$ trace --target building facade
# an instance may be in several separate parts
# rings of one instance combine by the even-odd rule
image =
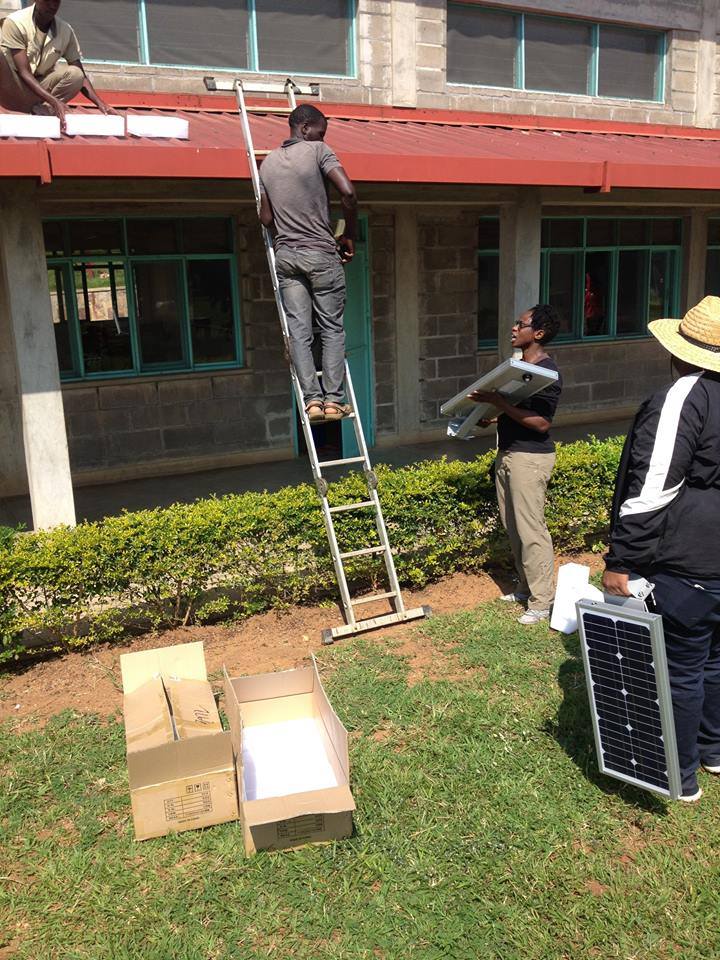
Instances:
[[[93,82],[120,109],[182,110],[192,116],[191,130],[214,131],[219,145],[233,117],[229,100],[206,95],[202,77],[211,74],[274,83],[288,75],[318,83],[330,123],[328,137],[357,183],[362,222],[358,253],[348,272],[348,353],[368,438],[376,448],[438,438],[445,433],[439,404],[509,353],[509,330],[517,314],[541,299],[558,305],[564,325],[553,349],[566,382],[559,422],[593,423],[629,415],[643,396],[667,379],[667,359],[645,332],[649,319],[680,314],[706,292],[720,293],[720,195],[711,158],[694,178],[676,145],[712,151],[720,135],[718,88],[718,0],[603,0],[591,8],[570,0],[528,0],[524,3],[437,0],[257,0],[253,3],[146,0],[63,0],[61,15],[75,26]],[[50,157],[48,174],[33,174],[14,158],[14,143],[0,142],[0,499],[30,492],[36,526],[73,521],[72,487],[304,455],[248,176],[184,174],[156,151],[138,175],[125,175],[118,151],[105,168],[110,146],[77,162],[80,144],[61,144]],[[564,159],[565,145],[576,164],[600,149],[597,182],[575,178]],[[467,137],[488,133],[483,175]],[[349,451],[352,437],[337,426],[323,441]],[[454,170],[452,156],[468,151],[467,174]],[[636,151],[632,176],[622,162],[628,149]],[[363,152],[376,156],[373,175],[368,174]],[[283,138],[280,120],[265,135]],[[15,3],[0,0],[0,17]]]

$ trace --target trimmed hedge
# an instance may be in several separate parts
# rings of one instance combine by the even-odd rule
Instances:
[[[316,492],[310,484],[268,493],[248,493],[111,517],[102,521],[29,534],[6,532],[0,538],[0,662],[16,659],[39,649],[65,650],[151,628],[242,617],[265,609],[337,596],[335,580]],[[400,469],[377,467],[381,498],[401,584],[418,587],[453,571],[477,569],[496,552],[501,534],[491,473],[494,454],[486,454],[471,462],[428,461]],[[590,440],[559,447],[556,468],[550,485],[547,518],[557,550],[586,549],[605,534],[622,439]],[[342,550],[352,550],[378,542],[371,510],[336,514],[338,538]],[[378,558],[361,557],[346,565],[354,590],[383,584],[384,567]],[[331,505],[365,499],[363,476],[353,475],[331,485]]]

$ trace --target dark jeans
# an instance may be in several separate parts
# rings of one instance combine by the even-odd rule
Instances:
[[[323,251],[282,249],[276,256],[276,265],[278,279],[288,323],[293,364],[301,386],[305,403],[323,398],[338,403],[343,401],[343,391],[345,352],[345,336],[343,324],[346,290],[344,270],[338,255]],[[322,345],[322,360],[323,382],[321,389],[312,353],[313,331],[313,315],[319,328]]]
[[[698,581],[664,573],[658,573],[650,577],[657,584],[653,595],[655,612],[662,614],[676,734],[683,791],[689,793],[697,788],[696,774],[701,763],[720,765],[720,581]],[[694,583],[700,583],[705,591],[697,590]]]

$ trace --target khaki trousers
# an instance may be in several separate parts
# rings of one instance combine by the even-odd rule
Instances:
[[[539,454],[499,451],[496,460],[496,490],[501,520],[508,535],[519,582],[516,592],[529,595],[528,609],[548,610],[554,596],[554,558],[552,541],[545,520],[544,512],[547,486],[555,463],[555,453]]]
[[[23,83],[10,67],[4,55],[0,53],[0,106],[11,111],[30,112],[35,105],[43,102],[31,91]],[[42,87],[53,96],[64,102],[70,101],[82,88],[84,80],[83,71],[78,67],[58,63],[51,72],[42,78],[36,78]]]

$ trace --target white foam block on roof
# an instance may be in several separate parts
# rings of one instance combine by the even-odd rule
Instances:
[[[140,137],[174,139],[189,139],[189,122],[180,118],[154,115],[139,115],[127,114],[127,134]]]
[[[61,135],[59,118],[52,116],[38,116],[12,113],[14,114],[0,114],[0,137],[47,139],[59,139]]]
[[[242,758],[246,800],[251,801],[337,787],[337,779],[329,760],[317,718],[310,717],[269,724],[265,724],[243,728]]]
[[[66,131],[69,136],[125,137],[125,119],[121,116],[117,116],[91,113],[75,114],[68,113],[66,117]]]

